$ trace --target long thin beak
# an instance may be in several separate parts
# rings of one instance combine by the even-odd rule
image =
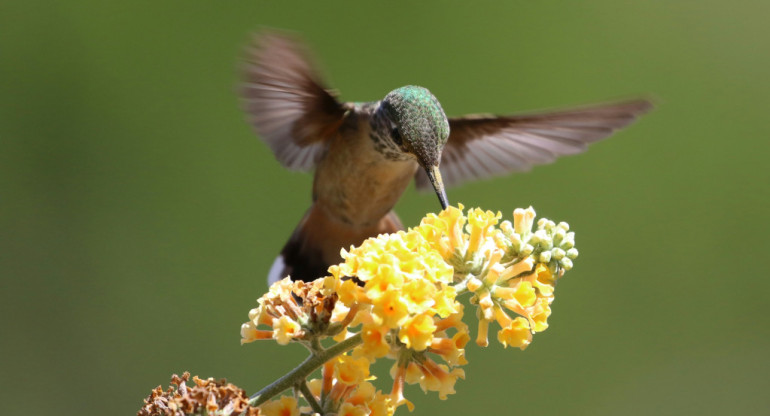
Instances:
[[[449,205],[442,179],[438,166],[433,166],[427,167],[425,169],[429,179],[438,197],[440,203],[442,207],[442,209],[446,209]]]

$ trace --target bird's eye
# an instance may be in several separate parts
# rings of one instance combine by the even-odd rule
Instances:
[[[391,132],[391,137],[396,144],[400,146],[402,145],[402,138],[397,128],[395,127],[394,127]]]

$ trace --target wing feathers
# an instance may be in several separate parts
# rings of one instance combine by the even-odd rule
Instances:
[[[536,114],[500,117],[488,115],[475,115],[450,119],[450,137],[444,148],[440,165],[445,186],[451,186],[470,180],[485,178],[513,172],[525,171],[536,165],[550,163],[560,156],[579,153],[585,150],[588,144],[610,136],[613,132],[633,122],[637,117],[651,109],[651,104],[643,99],[578,109]],[[425,175],[419,170],[416,177],[418,189],[430,189],[430,184]]]
[[[260,136],[270,147],[279,161],[289,169],[306,171],[312,169],[325,150],[327,139],[336,131],[345,115],[345,108],[334,96],[321,85],[320,78],[307,58],[304,50],[298,42],[284,35],[269,33],[256,38],[255,46],[249,49],[245,63],[241,96],[250,121]]]

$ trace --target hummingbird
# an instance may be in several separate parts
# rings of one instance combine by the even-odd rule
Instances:
[[[651,103],[641,99],[556,111],[504,116],[482,114],[448,118],[435,96],[426,88],[412,85],[396,88],[380,100],[367,102],[342,102],[335,92],[326,88],[303,43],[293,36],[281,33],[265,33],[256,36],[243,63],[243,77],[240,92],[249,121],[283,166],[291,170],[313,172],[312,203],[271,267],[267,277],[270,284],[289,275],[293,280],[311,281],[326,275],[328,267],[341,261],[340,249],[360,244],[367,238],[404,229],[393,207],[413,179],[418,190],[434,190],[443,210],[449,206],[445,188],[469,181],[528,170],[534,166],[551,162],[560,156],[580,153],[591,143],[607,137],[651,109]]]

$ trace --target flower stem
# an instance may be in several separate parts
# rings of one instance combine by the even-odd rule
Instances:
[[[306,380],[299,381],[299,389],[305,399],[314,411],[319,414],[323,414],[324,412],[321,406],[313,395],[308,386]]]
[[[453,285],[456,291],[456,296],[460,296],[468,291],[467,286],[468,280],[468,276],[466,275],[463,279],[463,280]]]
[[[285,375],[280,378],[250,397],[249,406],[258,406],[285,390],[294,386],[299,382],[307,378],[310,374],[323,365],[326,361],[351,349],[363,342],[361,334],[359,333],[327,349],[314,353],[309,356],[298,366]]]

